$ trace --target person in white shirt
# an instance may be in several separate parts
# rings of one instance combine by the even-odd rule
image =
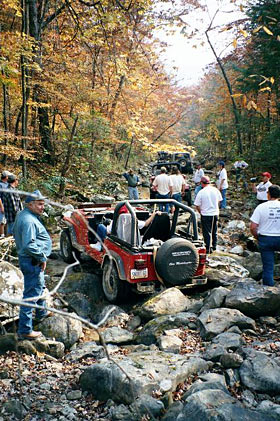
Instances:
[[[161,167],[160,172],[161,170],[161,173],[155,177],[154,182],[153,180],[153,185],[156,189],[156,198],[159,199],[168,199],[171,195],[172,197],[173,189],[172,191],[173,184],[171,178],[167,175],[167,171],[166,167]],[[159,208],[160,211],[164,211],[168,213],[169,211],[169,204],[164,204],[166,205],[160,205]]]
[[[201,183],[201,179],[204,175],[204,171],[200,163],[197,163],[196,166],[196,170],[194,175],[193,180],[195,184],[194,197],[194,201],[198,193],[202,188]]]
[[[210,185],[210,181],[209,177],[205,176],[201,178],[202,189],[198,193],[195,200],[194,204],[197,210],[201,215],[201,223],[203,236],[206,247],[206,253],[210,253],[216,249],[217,243],[217,228],[219,212],[219,205],[222,200],[222,196],[219,190],[215,187]]]
[[[243,186],[247,191],[248,185],[246,180],[245,171],[248,166],[248,163],[243,160],[240,159],[235,162],[234,163],[233,165],[235,169],[236,182],[236,186],[238,186],[239,181],[241,178],[243,182]]]
[[[252,187],[253,191],[257,193],[256,199],[257,198],[258,205],[267,201],[268,199],[267,195],[268,189],[272,184],[270,181],[271,177],[272,177],[270,173],[268,172],[264,172],[260,175],[262,175],[262,182],[257,185],[257,187],[253,182]]]
[[[222,197],[222,201],[220,207],[221,209],[225,209],[226,207],[226,196],[228,185],[227,171],[226,170],[224,161],[219,161],[219,166],[220,168],[218,173],[218,177],[217,186],[221,193]]]
[[[178,201],[180,204],[182,201],[182,195],[184,194],[185,190],[185,180],[183,176],[181,174],[178,168],[174,166],[173,168],[172,166],[172,174],[169,176],[171,180],[173,185],[172,188],[172,199],[174,199]]]
[[[280,251],[280,201],[278,200],[280,196],[280,187],[277,185],[270,185],[267,193],[268,201],[263,203],[256,207],[251,218],[250,230],[253,235],[258,241],[259,248],[261,255],[263,267],[263,272],[262,277],[263,285],[272,286],[274,285],[273,273],[274,273],[274,251]]]

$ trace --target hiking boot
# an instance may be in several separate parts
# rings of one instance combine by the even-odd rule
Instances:
[[[25,333],[21,334],[18,335],[19,339],[35,340],[36,339],[42,336],[42,333],[38,331],[31,331],[31,332],[24,334]]]

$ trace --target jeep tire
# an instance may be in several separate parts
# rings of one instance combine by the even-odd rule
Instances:
[[[61,233],[60,238],[60,249],[61,255],[63,259],[66,263],[71,263],[75,262],[75,259],[73,255],[74,251],[77,258],[78,260],[79,256],[79,252],[75,249],[73,248],[69,232],[67,230],[63,230]]]
[[[155,267],[158,274],[167,286],[183,285],[191,280],[197,269],[199,262],[199,255],[197,250],[191,242],[185,239],[179,238],[171,238],[164,243],[157,251],[155,262]]]
[[[110,303],[115,303],[123,300],[127,296],[129,287],[126,281],[120,279],[118,273],[117,268],[115,263],[107,259],[103,267],[102,282],[103,291],[106,298]]]

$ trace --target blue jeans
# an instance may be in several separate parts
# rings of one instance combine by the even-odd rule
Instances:
[[[7,223],[7,234],[12,234],[13,232],[14,222],[10,223]]]
[[[176,193],[172,195],[172,199],[173,199],[177,201],[180,203],[182,203],[182,197],[181,193]]]
[[[222,189],[221,191],[222,199],[220,207],[221,209],[225,209],[226,207],[226,197],[227,189]]]
[[[32,259],[29,257],[19,257],[20,268],[23,273],[24,277],[24,285],[23,298],[30,298],[42,295],[44,288],[45,288],[44,273],[39,266],[35,266],[31,264]],[[32,317],[33,309],[30,307],[21,306],[20,309],[19,317],[18,334],[26,334],[30,333],[33,329],[32,321]],[[47,314],[47,310],[35,309],[35,316],[38,320],[42,318]],[[45,307],[45,300],[39,299],[40,300],[28,301],[29,304],[35,303]]]
[[[107,235],[107,230],[106,226],[102,224],[98,224],[97,228],[97,232],[96,230],[98,237],[99,235],[100,240],[98,238],[98,242],[99,241],[103,242]]]
[[[274,274],[274,251],[280,251],[280,236],[271,236],[259,235],[258,240],[259,248],[261,255],[263,267],[263,273],[262,277],[263,281],[263,285],[274,286],[273,272]]]
[[[132,187],[128,186],[128,190],[129,200],[138,200],[139,198],[139,196],[137,187]]]
[[[201,185],[197,185],[195,188],[194,193],[194,201],[198,193],[202,188],[202,186]]]
[[[168,204],[160,204],[159,206],[159,210],[163,212],[167,212],[168,214],[169,210],[170,205]],[[156,193],[156,199],[169,199],[169,194],[163,195],[159,194],[161,193]]]

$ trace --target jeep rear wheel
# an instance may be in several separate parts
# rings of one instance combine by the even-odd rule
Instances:
[[[190,241],[180,238],[171,238],[164,243],[159,249],[156,256],[155,267],[158,274],[163,280],[166,285],[171,286],[182,285],[191,280],[197,269],[199,262],[199,254],[195,247]]]
[[[187,165],[187,160],[183,159],[179,160],[179,163],[182,168],[185,168]]]
[[[79,252],[75,249],[74,249],[72,245],[71,240],[69,233],[65,230],[64,229],[61,233],[60,238],[60,250],[63,260],[67,263],[71,263],[75,262],[75,259],[73,255],[73,251],[74,252],[78,260],[79,256]]]
[[[109,302],[114,303],[120,301],[126,297],[128,292],[128,287],[127,283],[119,278],[117,269],[115,263],[111,262],[112,261],[107,260],[104,265],[103,271],[102,282],[103,291],[105,296]]]

